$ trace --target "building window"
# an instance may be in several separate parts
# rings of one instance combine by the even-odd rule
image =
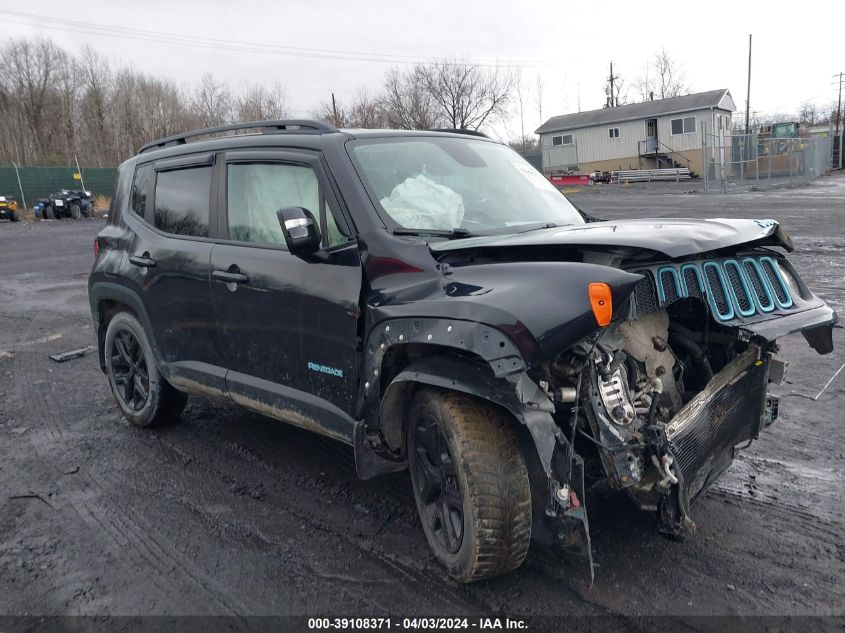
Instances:
[[[672,119],[671,122],[671,135],[677,135],[695,133],[696,129],[696,121],[695,117],[684,117],[686,118]]]
[[[608,132],[610,140],[611,139],[615,139],[620,137],[620,130],[617,126],[612,128],[608,128]]]
[[[573,144],[573,137],[570,133],[566,135],[552,137],[552,144],[555,146],[565,145],[569,145]]]

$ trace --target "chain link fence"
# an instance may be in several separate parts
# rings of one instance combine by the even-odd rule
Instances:
[[[789,186],[806,184],[830,171],[833,145],[831,137],[805,138],[775,138],[758,134],[730,134],[724,131],[710,133],[705,126],[702,130],[702,157],[704,188],[706,192],[726,192]]]

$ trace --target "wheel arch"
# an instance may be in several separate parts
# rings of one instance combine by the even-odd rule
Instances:
[[[92,284],[89,291],[89,298],[97,335],[99,359],[101,370],[105,372],[105,334],[109,323],[115,314],[124,311],[129,312],[137,318],[143,328],[152,349],[155,361],[160,371],[164,369],[149,317],[140,298],[133,292],[124,286],[111,282],[99,281]]]
[[[425,386],[464,393],[503,410],[513,421],[518,433],[528,446],[535,445],[541,462],[549,466],[555,442],[555,428],[551,415],[555,407],[523,370],[506,376],[496,376],[494,368],[480,356],[430,346],[428,354],[411,359],[401,369],[386,377],[378,401],[368,417],[356,423],[354,442],[358,474],[363,479],[404,469],[406,458],[404,453],[407,416],[411,400],[418,389]]]

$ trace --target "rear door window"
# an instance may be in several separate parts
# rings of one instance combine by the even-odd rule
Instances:
[[[202,237],[209,237],[210,191],[212,172],[212,166],[203,166],[158,172],[156,180],[155,193],[154,226],[164,232],[179,235]]]

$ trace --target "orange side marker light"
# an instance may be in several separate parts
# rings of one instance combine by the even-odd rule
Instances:
[[[612,299],[611,290],[608,284],[604,283],[589,283],[589,297],[593,313],[599,326],[606,326],[611,322],[612,316]]]

